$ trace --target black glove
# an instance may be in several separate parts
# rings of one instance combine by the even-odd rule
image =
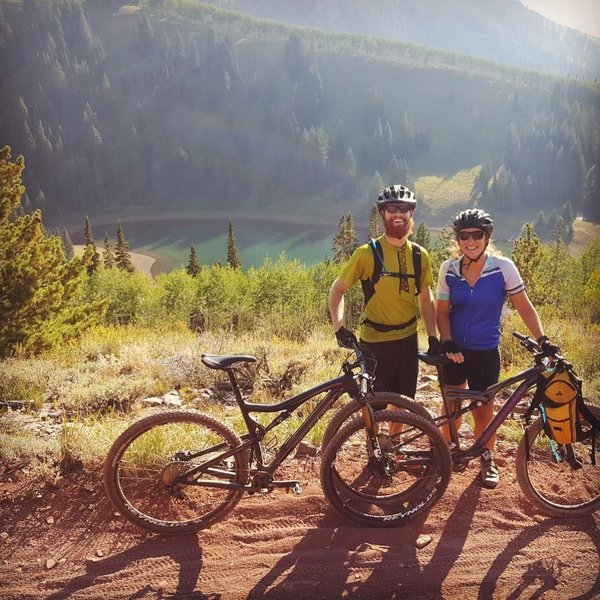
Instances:
[[[550,342],[547,336],[543,336],[536,340],[541,349],[544,356],[553,356],[560,353],[560,349],[557,345]]]
[[[440,354],[441,350],[441,346],[439,340],[434,336],[428,336],[428,348],[426,353],[429,355],[433,355]]]
[[[452,340],[443,340],[441,346],[442,352],[447,353],[460,353],[461,351],[458,345]]]
[[[336,338],[337,340],[338,346],[351,349],[354,347],[354,344],[358,344],[358,340],[353,332],[342,326],[335,333]]]

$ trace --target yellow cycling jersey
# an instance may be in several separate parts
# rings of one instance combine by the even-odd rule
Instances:
[[[415,270],[413,262],[413,244],[409,241],[401,248],[397,248],[387,241],[384,235],[376,239],[380,243],[385,271],[375,285],[375,294],[366,302],[358,337],[368,342],[377,342],[404,339],[414,334],[417,330],[416,316],[417,310],[414,276]],[[369,281],[373,275],[375,268],[375,260],[373,251],[369,244],[364,244],[355,250],[339,277],[350,288],[359,281]],[[421,247],[421,273],[420,286],[421,290],[431,286],[433,281],[429,254]],[[376,327],[389,330],[380,331]]]

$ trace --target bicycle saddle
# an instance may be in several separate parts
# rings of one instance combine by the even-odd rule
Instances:
[[[204,365],[212,369],[226,369],[238,362],[256,362],[256,358],[248,355],[222,355],[206,354],[202,354],[201,359]]]
[[[418,354],[418,359],[430,365],[438,367],[448,364],[449,360],[445,354],[440,354],[430,355],[425,352],[420,351]]]

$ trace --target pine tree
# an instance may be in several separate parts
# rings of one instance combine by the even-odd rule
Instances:
[[[67,229],[63,227],[63,230],[59,233],[63,247],[64,254],[67,259],[70,260],[74,257],[74,248],[72,240]]]
[[[350,257],[357,246],[357,239],[352,213],[348,212],[346,216],[342,215],[340,218],[338,231],[334,237],[332,248],[334,262],[338,263],[346,261]]]
[[[346,221],[345,225],[346,231],[346,250],[349,258],[358,246],[358,239],[357,235],[353,216],[351,212],[349,211],[346,217]]]
[[[566,229],[566,233],[565,242],[569,244],[572,240],[574,235],[574,229],[573,225],[574,219],[572,206],[570,201],[567,201],[563,206],[561,212],[561,216],[564,222]]]
[[[108,269],[115,267],[115,260],[112,246],[110,243],[109,238],[107,233],[105,233],[103,255],[103,263],[105,268]]]
[[[117,240],[114,253],[116,266],[120,269],[129,272],[133,272],[134,268],[132,263],[128,245],[125,239],[125,234],[120,222],[118,220],[117,227]]]
[[[74,302],[84,271],[84,262],[79,258],[66,261],[60,237],[47,235],[43,227],[41,211],[16,217],[25,190],[21,179],[25,161],[20,155],[15,162],[11,162],[11,149],[6,145],[0,152],[0,357],[8,357],[17,350],[27,353],[35,353],[83,330],[93,323],[101,311],[100,304],[77,306]]]
[[[431,248],[431,236],[427,227],[424,222],[420,222],[417,228],[415,234],[411,238],[414,242],[429,251]]]
[[[85,246],[84,253],[85,262],[87,266],[87,271],[88,275],[92,275],[96,271],[97,271],[100,265],[100,256],[97,250],[89,217],[86,216],[85,220],[84,231]]]
[[[535,232],[534,226],[529,223],[525,223],[522,236],[514,240],[513,244],[512,259],[517,267],[526,286],[528,295],[534,304],[539,304],[545,300],[545,295],[543,292],[543,285],[540,285],[538,278],[539,268],[543,258],[541,241]]]
[[[367,233],[367,239],[378,238],[382,233],[381,220],[377,206],[373,205],[371,208]]]
[[[186,267],[186,271],[190,276],[195,277],[197,276],[201,269],[197,256],[195,246],[191,244],[190,251],[188,263]]]
[[[228,233],[227,260],[227,264],[231,267],[235,269],[241,268],[242,264],[237,246],[236,239],[233,226],[231,219],[229,220]]]
[[[584,187],[582,207],[583,213],[586,218],[597,223],[600,222],[600,165],[594,164],[586,174]]]

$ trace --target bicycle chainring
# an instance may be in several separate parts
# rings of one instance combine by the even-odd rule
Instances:
[[[251,485],[252,493],[257,492],[264,494],[271,492],[274,488],[273,483],[273,479],[272,475],[266,472],[262,471],[257,471],[253,476]]]

